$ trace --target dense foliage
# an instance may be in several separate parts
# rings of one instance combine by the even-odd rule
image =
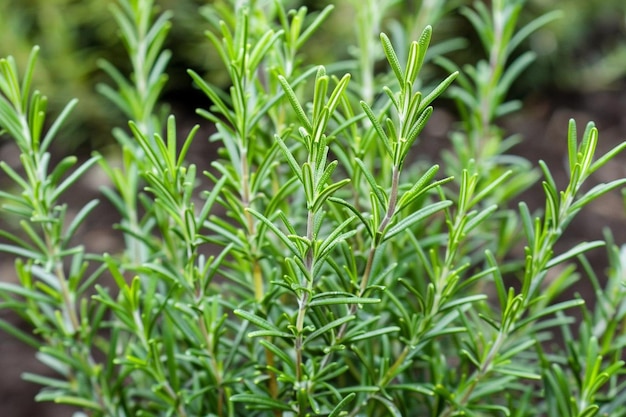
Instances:
[[[99,65],[112,81],[97,87],[131,122],[114,130],[120,158],[95,154],[84,162],[71,155],[56,161],[49,151],[77,102],[72,100],[53,122],[46,122],[47,98],[32,86],[38,48],[34,48],[22,72],[13,56],[0,60],[0,132],[20,147],[20,169],[0,163],[14,187],[0,192],[6,215],[18,220],[19,230],[3,230],[0,250],[14,256],[19,284],[0,282],[0,308],[13,310],[34,328],[31,334],[0,320],[2,330],[39,349],[38,358],[56,372],[55,378],[29,374],[24,377],[44,386],[37,399],[70,404],[91,416],[310,416],[454,415],[567,416],[626,416],[626,389],[622,357],[625,310],[622,253],[607,234],[611,268],[606,279],[585,260],[585,252],[606,242],[582,242],[561,254],[554,247],[576,214],[593,200],[626,184],[626,178],[589,186],[587,179],[626,147],[626,143],[597,156],[598,132],[591,122],[580,133],[574,121],[563,127],[569,182],[559,187],[545,162],[534,163],[507,153],[519,138],[506,136],[495,120],[521,106],[507,97],[512,84],[533,62],[535,54],[521,50],[529,35],[558,17],[555,11],[518,25],[525,1],[505,0],[472,3],[424,1],[410,14],[392,19],[396,1],[354,1],[356,40],[344,57],[322,65],[308,65],[307,51],[313,33],[323,31],[334,5],[311,13],[304,7],[287,8],[281,1],[219,2],[200,8],[210,30],[205,33],[229,83],[226,89],[189,69],[190,80],[207,98],[199,113],[214,132],[209,139],[220,147],[216,158],[199,167],[187,158],[200,126],[183,133],[160,104],[169,60],[178,52],[164,49],[173,15],[154,7],[152,0],[120,0],[112,10],[128,57],[130,73],[105,60]],[[98,207],[95,199],[70,216],[63,197],[88,170],[103,169],[111,183],[101,191],[117,210],[124,249],[115,254],[89,253],[72,238]],[[423,130],[442,94],[455,101],[459,119],[439,164],[419,156]],[[485,56],[460,69],[451,56],[469,45],[461,38],[434,39],[432,25],[450,17],[467,19]],[[513,200],[530,187],[543,187],[546,206],[538,213]],[[595,307],[582,298],[563,298],[580,276],[590,279],[596,292]]]

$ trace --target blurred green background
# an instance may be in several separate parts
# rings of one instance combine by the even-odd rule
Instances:
[[[121,116],[94,88],[97,83],[109,81],[96,64],[102,57],[128,72],[125,52],[109,9],[114,0],[1,0],[0,5],[0,56],[13,55],[19,63],[24,64],[33,44],[42,47],[36,74],[36,86],[49,97],[51,114],[56,114],[65,103],[76,96],[80,101],[64,136],[69,151],[81,146],[97,148],[109,143],[111,127],[126,123]],[[621,0],[527,0],[522,21],[527,21],[550,10],[562,9],[562,17],[531,36],[525,47],[532,49],[538,54],[538,60],[524,74],[512,90],[520,99],[532,94],[557,94],[574,91],[583,92],[610,89],[622,86],[626,73],[626,2]],[[194,107],[205,105],[201,96],[193,89],[185,70],[190,67],[219,83],[223,82],[222,68],[203,32],[211,27],[198,9],[212,2],[199,0],[157,0],[158,7],[174,11],[173,26],[166,46],[174,52],[168,70],[170,79],[164,94],[164,101],[170,102],[175,113],[193,115]],[[325,64],[347,56],[347,46],[354,38],[355,2],[344,0],[333,2],[337,7],[318,35],[307,44],[308,59],[316,63]],[[482,53],[468,24],[454,13],[435,24],[435,38],[454,36],[466,37],[469,41],[468,48],[451,57],[460,64]],[[397,16],[404,17],[421,6],[422,1],[396,1],[388,24]],[[328,1],[304,1],[310,9],[321,9]],[[446,3],[471,4],[466,0],[453,0]],[[300,6],[303,2],[288,1],[289,5]],[[328,56],[329,50],[338,56]]]

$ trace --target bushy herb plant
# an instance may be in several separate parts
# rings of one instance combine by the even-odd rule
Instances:
[[[554,246],[579,210],[603,194],[624,186],[626,178],[589,186],[587,179],[625,147],[625,143],[598,157],[598,132],[591,122],[580,135],[574,122],[563,127],[569,183],[557,185],[546,163],[535,164],[507,153],[519,139],[505,136],[496,119],[520,106],[507,100],[507,92],[518,75],[533,62],[532,53],[517,51],[529,34],[556,16],[550,13],[519,27],[517,19],[525,2],[510,0],[472,3],[423,1],[413,18],[387,19],[397,2],[360,1],[353,57],[322,65],[309,65],[305,49],[333,11],[333,5],[311,14],[305,7],[289,8],[279,1],[217,2],[201,9],[210,29],[206,33],[231,83],[226,91],[199,73],[189,70],[190,79],[206,96],[206,107],[197,111],[214,131],[209,139],[219,150],[200,166],[188,161],[200,127],[182,132],[159,104],[171,52],[162,49],[173,19],[148,0],[121,0],[112,8],[133,71],[128,76],[107,61],[100,64],[113,82],[98,88],[131,122],[114,130],[120,158],[95,154],[86,161],[51,156],[51,148],[76,102],[72,100],[53,122],[46,121],[46,97],[31,86],[38,49],[34,48],[23,72],[11,56],[0,60],[0,128],[20,149],[20,169],[2,161],[0,166],[13,185],[0,192],[4,211],[20,228],[3,230],[0,250],[14,256],[19,284],[0,282],[0,308],[12,310],[32,326],[32,334],[0,320],[1,329],[38,349],[38,358],[55,372],[55,376],[23,375],[44,387],[36,399],[77,406],[77,415],[104,416],[489,416],[626,416],[626,387],[623,376],[624,314],[623,251],[607,236],[611,267],[606,278],[586,260],[584,253],[606,242],[582,242],[561,253]],[[102,169],[111,181],[101,192],[119,212],[123,249],[113,254],[88,253],[73,237],[98,209],[94,200],[70,216],[63,197],[89,170]],[[463,45],[462,39],[443,40],[431,47],[432,24],[457,11],[470,21],[485,52],[485,58],[459,67],[445,54]],[[438,165],[419,155],[423,131],[442,93],[456,102],[460,119]],[[528,187],[543,187],[546,207],[535,213],[514,199]],[[592,281],[596,300],[563,297],[580,275]]]

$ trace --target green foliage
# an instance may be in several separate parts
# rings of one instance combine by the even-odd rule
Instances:
[[[538,64],[529,69],[524,78],[525,83],[542,86],[547,84],[553,87],[569,91],[595,91],[616,88],[626,73],[623,64],[626,54],[626,43],[623,38],[626,31],[626,4],[619,0],[608,0],[598,3],[581,0],[573,0],[561,5],[555,0],[543,1],[535,0],[529,2],[529,9],[533,11],[549,10],[558,7],[566,18],[553,21],[544,29],[533,35],[533,47],[540,56]]]
[[[379,31],[394,3],[366,2],[357,29],[357,59],[308,66],[306,48],[315,31],[323,30],[334,6],[310,14],[306,7],[290,9],[281,2],[217,2],[201,9],[211,28],[205,33],[229,79],[229,89],[222,89],[192,69],[189,78],[207,98],[207,108],[197,111],[214,129],[210,140],[219,146],[216,158],[200,167],[188,160],[200,126],[183,133],[159,106],[171,54],[163,49],[172,24],[171,13],[158,9],[152,0],[120,0],[112,9],[130,64],[130,74],[105,60],[100,65],[114,83],[98,89],[129,118],[128,128],[115,128],[120,161],[95,154],[82,164],[72,155],[54,164],[49,148],[77,103],[73,100],[53,123],[46,123],[46,98],[32,87],[37,47],[21,73],[13,57],[0,60],[0,132],[19,146],[21,170],[0,164],[15,188],[0,192],[5,212],[19,219],[20,230],[3,230],[1,250],[14,256],[19,284],[0,283],[0,308],[13,310],[32,326],[34,335],[0,320],[2,330],[39,349],[39,357],[57,376],[24,375],[44,387],[37,400],[71,404],[91,416],[341,416],[478,415],[622,416],[626,394],[623,375],[623,253],[606,235],[612,268],[607,279],[599,278],[584,254],[606,242],[582,242],[560,254],[554,246],[578,212],[602,195],[625,186],[626,178],[589,187],[587,180],[626,147],[625,143],[598,157],[598,131],[590,122],[580,138],[573,120],[566,131],[569,180],[561,190],[545,162],[533,171],[531,162],[506,154],[517,138],[505,138],[495,119],[519,107],[506,100],[511,84],[532,61],[531,54],[512,55],[526,37],[555,17],[551,12],[519,28],[516,21],[524,1],[477,2],[460,10],[476,31],[488,58],[460,69],[444,52],[460,47],[456,39],[432,45],[433,27],[423,23],[414,37],[407,22],[395,20],[390,35]],[[119,213],[124,247],[118,254],[88,253],[71,239],[99,203],[93,200],[71,218],[61,197],[89,170],[101,167],[112,183],[102,191]],[[439,164],[414,160],[425,128],[442,93],[455,99],[461,122]],[[533,214],[524,202],[513,210],[511,201],[543,175],[544,211]],[[596,292],[595,308],[580,298],[563,298],[580,274],[589,277]],[[428,8],[424,1],[414,22],[436,21],[458,6]],[[514,247],[524,246],[523,259],[514,258]],[[448,73],[436,76],[435,62]]]

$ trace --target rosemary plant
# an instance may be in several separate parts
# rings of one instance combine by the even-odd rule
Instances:
[[[199,167],[187,158],[200,126],[181,133],[174,117],[159,109],[171,52],[162,48],[175,17],[149,0],[118,0],[112,9],[133,72],[127,75],[105,60],[100,65],[114,83],[97,87],[129,120],[128,126],[114,128],[120,159],[96,154],[80,164],[74,155],[56,161],[51,146],[76,103],[72,101],[53,123],[46,123],[46,98],[32,86],[38,48],[34,48],[23,72],[11,56],[0,60],[0,132],[19,146],[21,169],[0,164],[13,186],[0,192],[6,217],[18,219],[19,228],[2,230],[0,250],[14,257],[19,284],[0,282],[0,308],[13,311],[31,325],[32,333],[0,320],[0,329],[40,350],[37,357],[55,372],[55,377],[25,374],[25,378],[44,386],[36,399],[77,406],[77,415],[104,416],[454,416],[625,416],[626,388],[623,376],[624,318],[623,251],[607,236],[611,267],[606,278],[585,259],[585,252],[606,242],[582,242],[560,254],[554,246],[577,213],[601,195],[624,186],[626,179],[588,186],[590,176],[626,147],[625,143],[598,157],[599,134],[591,122],[580,136],[573,121],[565,129],[569,182],[559,188],[549,167],[506,154],[517,139],[504,139],[496,118],[519,107],[506,101],[509,87],[533,59],[529,52],[508,61],[529,34],[556,16],[549,13],[518,29],[516,20],[525,2],[518,0],[479,2],[460,8],[457,3],[422,1],[416,19],[392,20],[399,2],[365,2],[356,32],[355,59],[321,65],[310,63],[305,49],[333,11],[332,5],[312,14],[303,6],[291,9],[282,2],[222,1],[200,8],[207,21],[207,36],[231,84],[225,91],[196,70],[189,70],[190,81],[206,96],[206,108],[197,110],[213,131],[209,139],[220,149]],[[111,181],[101,192],[118,211],[123,247],[118,253],[89,253],[72,239],[98,208],[95,200],[70,217],[63,197],[89,170],[102,169]],[[416,159],[424,129],[442,93],[456,100],[461,121],[443,158],[444,166]],[[460,67],[444,54],[461,45],[455,40],[431,47],[434,22],[460,10],[477,32],[489,60]],[[522,189],[543,187],[545,210],[533,214],[525,203],[511,204]],[[562,298],[579,275],[591,279],[596,300]],[[556,265],[563,265],[557,278],[545,279]],[[515,247],[524,247],[523,258],[513,256]]]

